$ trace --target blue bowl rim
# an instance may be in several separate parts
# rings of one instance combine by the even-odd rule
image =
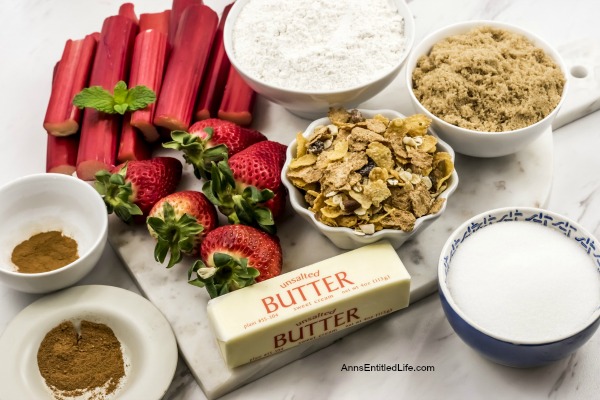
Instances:
[[[581,325],[574,331],[560,337],[544,341],[537,341],[515,340],[494,333],[480,326],[467,315],[462,310],[455,302],[445,280],[446,274],[444,263],[444,256],[448,254],[453,242],[471,223],[487,216],[492,216],[513,211],[523,211],[533,213],[544,213],[556,218],[566,221],[577,229],[578,232],[592,239],[594,243],[599,243],[595,236],[588,231],[577,222],[561,214],[541,208],[533,207],[523,207],[511,206],[493,209],[478,214],[468,219],[452,232],[443,247],[438,262],[438,289],[445,298],[449,306],[468,324],[475,329],[488,336],[497,340],[511,344],[520,345],[543,345],[562,341],[571,338],[594,324],[600,317],[600,304],[590,316],[589,321],[585,325]],[[502,221],[505,222],[515,222],[513,221]]]

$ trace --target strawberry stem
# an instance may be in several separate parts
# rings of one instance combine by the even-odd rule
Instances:
[[[178,218],[171,204],[165,201],[162,212],[162,217],[151,217],[147,218],[147,224],[157,235],[157,243],[155,247],[154,254],[155,260],[161,263],[166,259],[166,255],[170,252],[170,258],[166,268],[171,268],[176,264],[180,262],[184,254],[189,254],[193,253],[196,242],[196,237],[203,231],[204,227],[192,216],[186,213]]]
[[[227,146],[221,144],[209,148],[208,143],[213,135],[213,129],[209,127],[203,129],[207,134],[206,138],[202,138],[184,131],[176,130],[171,132],[172,141],[163,144],[163,148],[175,149],[183,152],[183,157],[185,161],[193,166],[195,176],[199,179],[210,179],[211,165],[214,162],[219,162],[228,158],[228,151]]]
[[[211,180],[207,181],[203,186],[202,191],[213,204],[218,207],[220,212],[225,215],[231,224],[242,224],[252,226],[274,235],[276,231],[275,223],[271,211],[262,204],[274,197],[274,193],[270,190],[266,189],[261,190],[253,186],[247,186],[240,193],[232,172],[226,160],[216,163],[212,163],[211,174]]]
[[[102,197],[106,205],[108,214],[114,213],[122,220],[127,223],[130,223],[133,215],[143,215],[142,211],[133,201],[133,190],[130,182],[126,182],[125,178],[127,170],[127,163],[116,173],[112,174],[106,170],[102,170],[96,173],[95,188]]]
[[[260,273],[256,268],[248,267],[248,262],[247,258],[235,258],[228,254],[224,253],[213,253],[213,259],[214,267],[209,267],[201,260],[197,260],[188,271],[188,283],[198,287],[205,287],[211,298],[214,298],[228,293],[254,284]],[[196,273],[196,279],[191,279],[192,273]]]

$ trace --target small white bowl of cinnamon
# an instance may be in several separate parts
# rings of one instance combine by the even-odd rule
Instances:
[[[34,293],[46,293],[73,285],[90,272],[98,261],[106,244],[108,219],[105,207],[100,196],[91,185],[74,177],[58,174],[37,174],[20,178],[0,188],[0,282],[19,291]]]

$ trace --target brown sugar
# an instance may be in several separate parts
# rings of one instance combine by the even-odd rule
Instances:
[[[419,58],[412,77],[414,94],[425,108],[448,123],[468,129],[486,132],[499,132],[518,129],[534,124],[548,115],[559,104],[565,83],[564,74],[551,58],[522,35],[490,27],[480,27],[463,34],[450,37],[435,44],[429,54]]]

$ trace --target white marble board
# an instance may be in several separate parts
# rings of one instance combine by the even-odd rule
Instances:
[[[244,384],[254,380],[286,364],[326,346],[350,331],[343,331],[232,370],[227,368],[220,354],[207,321],[205,307],[209,297],[205,292],[186,283],[186,273],[190,259],[169,271],[153,260],[154,241],[143,227],[132,228],[111,217],[109,240],[128,268],[144,294],[160,309],[170,322],[176,335],[181,353],[208,398],[216,398]],[[547,131],[535,142],[517,154],[495,159],[479,159],[457,155],[456,164],[460,182],[457,191],[450,197],[446,212],[426,230],[399,249],[399,255],[412,276],[411,303],[435,292],[437,259],[444,242],[451,231],[467,218],[486,209],[511,205],[542,206],[548,198],[552,179],[552,158],[553,152],[551,131]],[[284,254],[284,272],[289,271],[335,255],[341,252],[288,207],[287,214],[278,231]],[[292,115],[277,105],[259,97],[254,125],[271,139],[287,144],[292,140],[296,132],[305,128],[309,122]],[[362,106],[369,109],[390,108],[407,115],[413,114],[402,81],[401,75],[383,92]],[[185,167],[182,188],[200,189],[201,183],[194,178],[190,168]]]
[[[206,318],[206,304],[209,298],[205,292],[186,283],[186,272],[191,259],[168,271],[153,260],[154,242],[143,227],[132,228],[111,217],[109,236],[110,243],[122,259],[144,294],[160,309],[170,322],[176,335],[181,353],[199,384],[209,399],[215,398],[324,347],[359,328],[339,332],[244,366],[232,370],[227,368],[220,354]],[[539,139],[517,154],[493,159],[480,159],[458,155],[455,161],[460,183],[457,190],[450,198],[446,212],[426,230],[400,248],[398,253],[412,276],[411,304],[435,292],[437,288],[437,258],[447,237],[458,225],[471,216],[492,208],[514,205],[543,207],[548,199],[552,182],[553,148],[552,133],[549,129]],[[570,89],[562,109],[553,125],[554,130],[600,108],[600,54],[590,40],[567,44],[559,49],[574,76],[570,76]],[[278,231],[284,253],[284,273],[335,255],[341,252],[288,207],[287,214]],[[299,130],[303,130],[310,122],[289,113],[279,106],[259,97],[257,103],[253,127],[263,132],[272,140],[288,144]],[[403,70],[392,84],[381,93],[360,107],[367,109],[394,109],[406,115],[414,113],[407,96]],[[192,188],[200,191],[201,183],[194,178],[190,168],[185,168],[181,189]],[[400,318],[400,313],[385,318]]]

